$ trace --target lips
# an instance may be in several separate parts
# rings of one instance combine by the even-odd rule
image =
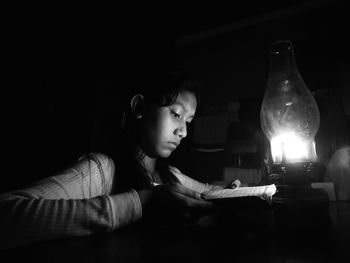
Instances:
[[[174,142],[169,142],[169,144],[174,146],[176,148],[179,144],[180,143]]]

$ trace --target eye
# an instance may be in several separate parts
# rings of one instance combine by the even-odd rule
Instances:
[[[180,117],[181,119],[181,115],[180,115],[174,111],[170,111],[171,115],[174,116],[174,117],[179,119]]]

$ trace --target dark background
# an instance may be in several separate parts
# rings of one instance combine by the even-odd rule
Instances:
[[[59,6],[15,7],[11,9],[5,22],[3,35],[4,79],[2,87],[3,125],[3,168],[0,192],[21,186],[50,175],[72,163],[80,156],[89,151],[104,151],[120,122],[118,102],[131,79],[143,74],[153,74],[158,71],[184,69],[190,71],[202,84],[201,92],[202,98],[199,114],[205,114],[205,109],[219,110],[230,101],[239,100],[242,105],[241,119],[259,130],[259,112],[267,75],[267,47],[273,40],[290,39],[294,44],[297,64],[306,83],[318,101],[321,113],[321,125],[318,137],[322,158],[326,160],[334,149],[348,140],[349,116],[345,114],[342,98],[349,88],[348,75],[349,66],[348,15],[349,9],[345,7],[345,1],[265,1],[261,3],[245,1],[231,6],[208,5],[195,6],[175,4],[164,6],[139,5],[129,6]],[[176,160],[181,168],[190,170],[183,155]]]

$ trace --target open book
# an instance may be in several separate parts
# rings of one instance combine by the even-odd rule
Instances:
[[[259,199],[266,200],[268,204],[272,204],[272,197],[276,192],[276,188],[275,184],[270,184],[272,185],[267,185],[251,187],[240,187],[233,189],[225,189],[209,191],[205,192],[207,198],[205,199],[210,200],[225,199],[229,198],[252,197],[258,197]]]

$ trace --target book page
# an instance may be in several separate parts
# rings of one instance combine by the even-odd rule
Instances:
[[[225,189],[209,191],[205,192],[206,196],[207,196],[207,200],[213,199],[230,198],[239,197],[256,196],[264,199],[270,203],[271,203],[272,199],[272,197],[276,192],[276,187],[274,183],[270,185],[259,186],[253,187],[240,187],[233,189]]]

